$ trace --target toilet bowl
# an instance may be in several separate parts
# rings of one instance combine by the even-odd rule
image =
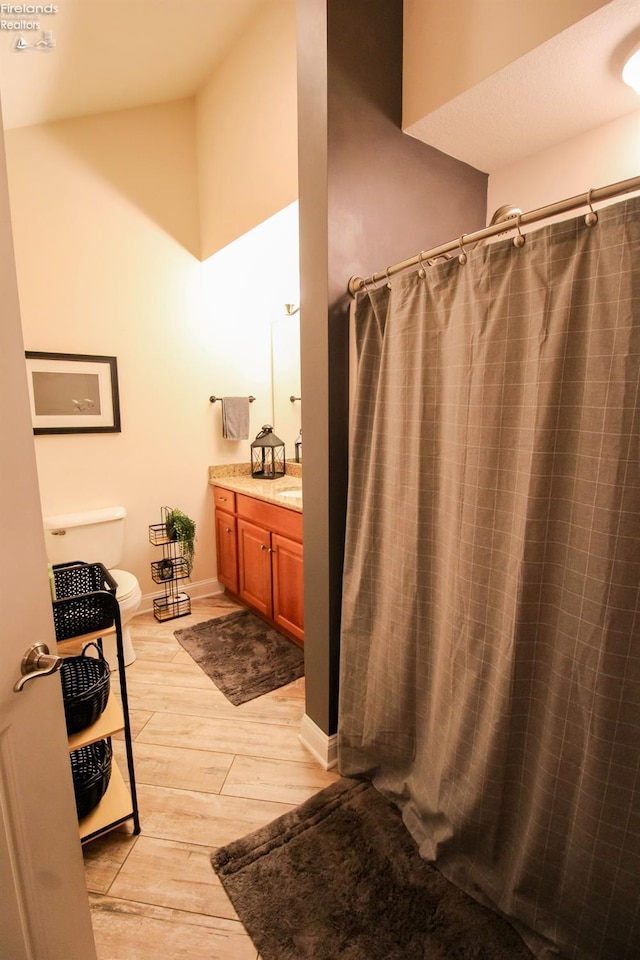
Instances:
[[[117,583],[116,597],[120,611],[122,634],[124,662],[126,666],[135,661],[136,655],[131,636],[129,622],[139,609],[142,597],[141,589],[137,578],[129,572],[112,567],[109,572]],[[117,655],[115,635],[107,635],[103,640],[103,649],[106,659],[111,664],[113,669],[117,669]]]
[[[106,567],[117,584],[116,597],[119,606],[122,629],[123,656],[125,667],[135,660],[136,656],[130,633],[130,621],[140,606],[142,595],[137,578],[131,573],[115,566],[121,559],[124,540],[124,524],[126,513],[125,507],[118,506],[91,511],[43,517],[47,557],[51,564],[71,563],[78,560],[89,563],[101,563]],[[112,669],[118,669],[116,636],[114,632],[103,636],[103,652]]]

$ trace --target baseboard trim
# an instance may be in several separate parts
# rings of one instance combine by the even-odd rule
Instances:
[[[223,588],[217,579],[207,579],[195,582],[187,581],[180,581],[180,589],[187,593],[192,599],[196,599],[215,595],[223,593]],[[143,613],[153,612],[153,600],[163,595],[161,592],[155,591],[152,593],[144,594],[138,612]]]
[[[301,722],[299,738],[304,747],[308,750],[325,770],[333,769],[337,764],[337,735],[326,735],[309,716],[305,714]]]

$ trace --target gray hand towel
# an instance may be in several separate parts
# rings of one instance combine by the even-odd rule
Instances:
[[[224,397],[222,400],[222,432],[224,438],[234,440],[245,440],[249,438],[249,401],[248,397]]]

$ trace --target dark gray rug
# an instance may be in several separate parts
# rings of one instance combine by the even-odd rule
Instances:
[[[244,610],[173,632],[179,642],[217,686],[234,705],[239,705],[285,685],[304,675],[304,655],[299,647],[249,611]]]
[[[212,858],[213,865],[240,918],[263,960],[532,960],[532,955],[518,934],[507,922],[457,889],[419,855],[416,844],[402,822],[399,811],[367,781],[343,778],[269,825],[216,851]]]

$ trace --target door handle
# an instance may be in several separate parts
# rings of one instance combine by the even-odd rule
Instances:
[[[49,654],[49,647],[44,643],[37,643],[28,648],[21,662],[21,677],[15,684],[13,688],[14,692],[21,692],[28,681],[39,677],[51,675],[62,667],[63,657]]]

